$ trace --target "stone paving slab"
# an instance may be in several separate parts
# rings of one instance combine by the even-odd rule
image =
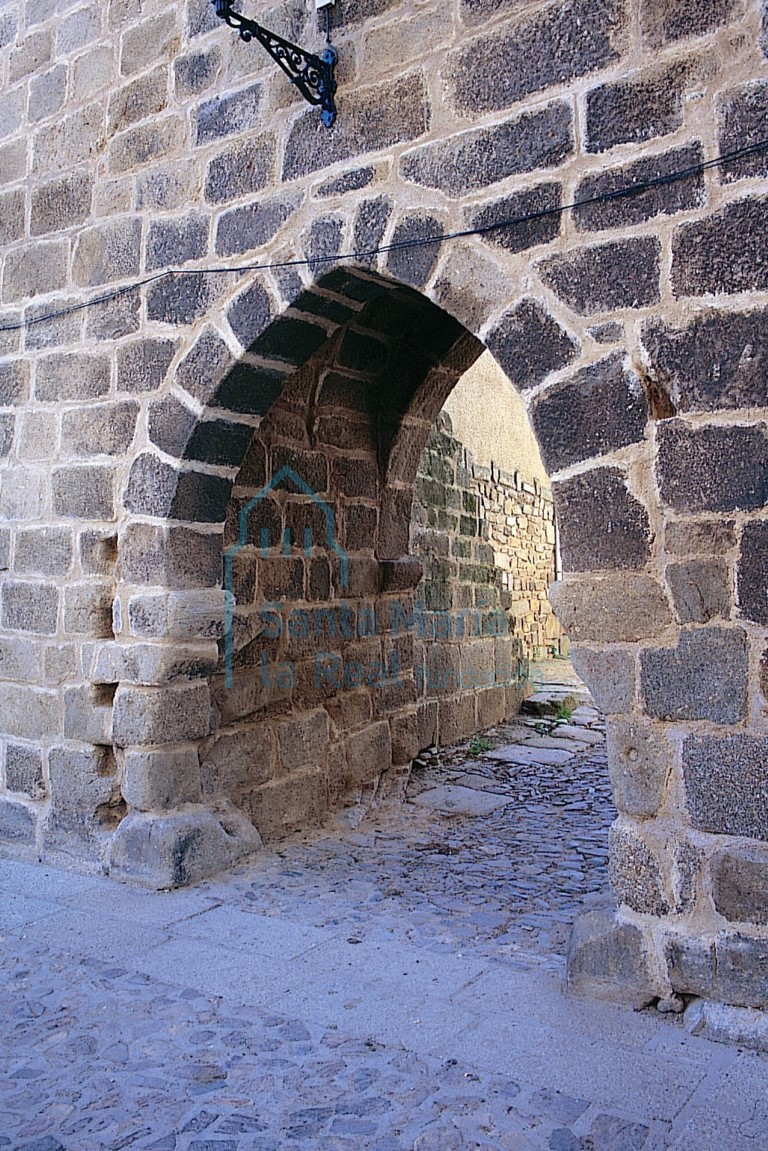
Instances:
[[[493,795],[470,787],[447,785],[442,785],[422,792],[413,798],[413,803],[424,808],[455,815],[484,816],[509,805],[510,801],[509,797]]]
[[[568,762],[576,752],[575,747],[569,750],[537,747],[531,743],[506,745],[485,753],[485,758],[508,764],[527,766],[533,765],[558,766]]]

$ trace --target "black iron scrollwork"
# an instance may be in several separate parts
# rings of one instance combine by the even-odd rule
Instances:
[[[320,107],[323,123],[330,128],[337,116],[334,98],[337,86],[334,76],[334,69],[338,58],[336,50],[328,43],[321,56],[309,52],[236,12],[231,8],[229,0],[211,0],[215,7],[217,15],[238,32],[240,38],[246,43],[255,38],[266,50],[310,104]]]

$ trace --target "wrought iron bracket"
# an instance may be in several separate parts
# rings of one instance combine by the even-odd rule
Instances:
[[[338,54],[329,41],[321,56],[308,52],[233,10],[229,0],[211,0],[219,17],[238,32],[240,39],[247,43],[256,38],[311,105],[320,107],[323,122],[328,128],[333,125],[337,114],[334,97],[337,87],[334,75]],[[326,28],[328,31],[328,14],[326,10]]]

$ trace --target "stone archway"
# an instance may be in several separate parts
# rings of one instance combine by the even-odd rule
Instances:
[[[756,1005],[763,1003],[761,908],[747,884],[765,865],[759,846],[724,837],[763,838],[765,814],[745,797],[746,779],[761,787],[760,737],[737,734],[754,718],[755,633],[733,617],[734,523],[721,517],[761,505],[757,471],[765,437],[760,424],[699,427],[676,415],[698,405],[686,394],[682,352],[697,330],[648,325],[637,349],[592,352],[592,364],[576,366],[579,344],[536,299],[524,298],[489,326],[474,299],[475,327],[523,393],[554,487],[562,528],[565,578],[552,592],[558,614],[572,637],[576,664],[608,715],[611,774],[620,815],[611,839],[612,877],[621,912],[588,916],[575,932],[569,977],[578,988],[631,998],[676,989]],[[365,379],[373,360],[380,395],[382,349],[390,339],[399,370],[386,406],[376,405],[365,495],[353,485],[346,494],[379,507],[374,554],[357,557],[360,596],[407,592],[417,575],[407,557],[409,486],[432,421],[459,372],[477,355],[482,344],[459,323],[418,294],[373,274],[335,270],[275,321],[258,308],[264,289],[254,283],[229,308],[248,351],[237,360],[214,333],[205,330],[177,370],[175,389],[149,410],[150,439],[179,464],[143,452],[131,469],[125,503],[133,515],[121,532],[121,615],[125,625],[122,668],[133,647],[146,648],[159,672],[148,682],[118,677],[112,734],[125,759],[124,796],[133,809],[113,838],[111,869],[160,885],[192,880],[231,861],[258,842],[250,822],[225,796],[204,801],[197,747],[210,736],[210,693],[205,676],[213,670],[223,610],[220,576],[222,529],[235,473],[263,416],[284,406],[283,446],[305,451],[307,402],[317,405],[317,376]],[[382,764],[364,731],[384,733],[382,718],[362,722],[360,754],[377,774],[404,766],[416,746],[417,702],[411,687],[390,712]],[[723,470],[735,452],[745,464],[734,481]],[[265,781],[285,799],[293,785],[284,770],[281,781]],[[739,594],[748,614],[749,578],[743,568]],[[745,546],[758,547],[760,524],[745,531]],[[334,769],[324,761],[324,809]],[[199,399],[200,412],[185,406],[180,389]],[[455,289],[443,282],[434,294],[458,299]],[[393,752],[393,719],[402,733],[398,753]],[[730,325],[749,325],[749,316],[735,316]],[[147,594],[145,583],[166,585]]]

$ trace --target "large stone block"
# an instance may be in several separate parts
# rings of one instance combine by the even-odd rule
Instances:
[[[635,661],[632,653],[622,649],[596,650],[576,643],[571,649],[571,659],[576,673],[585,682],[601,712],[608,715],[632,711],[635,697]]]
[[[259,82],[237,92],[215,97],[201,104],[196,111],[196,143],[200,145],[208,143],[225,136],[242,133],[259,125],[261,119],[263,88]]]
[[[616,806],[620,812],[639,819],[647,819],[659,812],[672,766],[673,748],[660,729],[644,720],[620,717],[609,717],[607,727],[608,766]]]
[[[329,716],[324,709],[319,710],[294,717],[280,722],[277,727],[277,734],[281,763],[284,771],[290,772],[304,768],[320,768],[324,764],[329,740]]]
[[[721,96],[718,102],[719,124],[719,152],[723,154],[759,144],[764,140],[764,129],[768,108],[768,85],[764,82],[757,82],[738,89],[728,91]],[[727,182],[751,176],[765,176],[768,172],[768,157],[763,149],[758,149],[754,153],[723,164],[721,170],[722,178]]]
[[[279,840],[301,829],[318,826],[328,812],[330,800],[329,780],[325,771],[309,767],[274,780],[255,790],[248,796],[246,807],[250,817],[261,835],[267,841]]]
[[[623,45],[624,12],[620,4],[611,0],[598,10],[579,0],[548,6],[533,15],[521,16],[489,34],[470,42],[450,56],[446,75],[449,96],[459,111],[473,115],[510,106],[530,94],[592,72],[616,60]]]
[[[177,218],[158,220],[150,222],[145,245],[145,266],[148,271],[162,268],[173,267],[192,261],[198,260],[206,254],[208,241],[208,219],[200,213]]]
[[[732,519],[701,519],[699,520],[671,520],[664,529],[664,543],[670,555],[679,556],[717,556],[729,551],[736,542],[736,531]]]
[[[766,290],[768,285],[768,200],[764,198],[752,198],[737,201],[699,222],[683,225],[673,237],[671,275],[673,291],[679,296],[701,296]]]
[[[147,339],[120,345],[117,351],[117,392],[145,392],[157,390],[163,383],[178,345],[176,341],[168,339]]]
[[[133,439],[140,406],[132,401],[93,405],[85,410],[68,411],[63,414],[61,446],[64,453],[74,458],[85,458],[96,455],[122,455],[127,451]]]
[[[164,810],[188,803],[199,803],[201,799],[201,772],[197,746],[191,745],[184,747],[170,747],[144,751],[130,749],[125,752],[121,790],[124,800],[133,808],[140,811]]]
[[[8,743],[5,750],[5,782],[9,791],[21,793],[34,800],[42,798],[47,792],[43,769],[43,754],[37,747],[21,744]]]
[[[58,576],[66,575],[72,567],[74,552],[73,530],[65,527],[24,528],[17,532],[15,545],[14,570],[19,573]]]
[[[213,674],[218,664],[218,646],[214,641],[182,644],[128,643],[107,642],[83,648],[83,665],[90,668],[90,680],[96,684],[114,684],[121,682],[148,686],[197,679]]]
[[[520,252],[540,244],[548,243],[560,234],[562,219],[557,210],[561,206],[562,188],[561,183],[549,182],[506,196],[473,212],[470,217],[471,227],[481,229],[482,238],[487,242],[513,252]]]
[[[72,354],[58,353],[40,358],[35,367],[34,398],[40,402],[57,403],[64,401],[92,400],[103,397],[110,391],[111,371],[109,359],[101,354],[76,353]]]
[[[176,525],[165,528],[154,524],[128,523],[119,536],[119,560],[121,576],[129,583],[161,584],[170,589],[183,588],[187,589],[214,587],[221,583],[222,575],[222,537],[217,533],[204,533]]]
[[[761,624],[768,624],[768,525],[764,520],[746,523],[743,530],[737,572],[738,600],[742,617]]]
[[[665,720],[704,719],[723,724],[734,724],[745,718],[747,706],[748,647],[746,633],[740,628],[711,628],[683,630],[677,648],[647,649],[641,653],[641,690],[645,708],[649,715]]]
[[[187,685],[156,687],[119,686],[114,701],[112,728],[112,737],[115,745],[123,747],[168,743],[205,738],[212,725],[210,691],[207,684],[192,683]]]
[[[660,297],[660,267],[661,245],[656,237],[638,237],[579,249],[575,251],[550,257],[539,265],[543,280],[579,315],[587,315],[619,309],[636,308],[657,303]]]
[[[121,815],[115,762],[110,750],[104,747],[77,750],[58,747],[52,749],[49,758],[51,789],[51,806],[44,828],[44,843],[47,848],[70,850],[91,855],[98,853],[100,833],[111,829],[112,818]]]
[[[596,468],[555,484],[553,489],[560,530],[560,542],[565,571],[622,570],[642,569],[649,559],[651,532],[648,514],[645,508],[627,489],[624,472],[616,468]]]
[[[442,141],[417,148],[405,153],[400,162],[400,172],[406,180],[426,187],[438,189],[449,196],[458,198],[519,173],[559,165],[574,149],[571,109],[567,104],[559,102],[491,127],[461,133]]]
[[[742,734],[723,737],[713,736],[688,736],[683,744],[683,771],[687,805],[693,827],[710,833],[768,840],[768,739]]]
[[[392,766],[393,759],[392,754],[393,749],[390,725],[385,719],[367,725],[362,730],[351,735],[345,740],[346,762],[346,770],[345,783],[347,788],[357,787],[369,783]]]
[[[252,726],[238,727],[221,733],[204,756],[200,770],[203,790],[205,794],[223,795],[236,800],[255,788],[269,782],[278,772],[275,734],[271,725],[263,722]]]
[[[552,317],[538,301],[526,298],[505,314],[484,341],[511,382],[520,389],[528,389],[541,383],[551,373],[567,366],[576,358],[579,348],[578,342]]]
[[[31,235],[40,235],[63,231],[69,227],[86,222],[91,212],[91,200],[93,188],[93,178],[87,174],[77,173],[49,182],[34,189],[32,195],[30,229]]]
[[[725,512],[763,508],[768,500],[768,440],[766,424],[751,424],[728,427],[691,427],[679,419],[663,421],[657,430],[658,453],[656,469],[662,500],[678,512]]]
[[[568,945],[566,982],[568,990],[577,995],[646,1007],[659,992],[641,931],[638,927],[621,921],[614,909],[607,907],[592,910],[579,915],[572,929]]]
[[[666,579],[671,591],[676,612],[681,623],[704,623],[716,618],[729,619],[732,596],[729,569],[725,559],[697,559],[681,564],[669,564],[666,569]]]
[[[274,175],[276,149],[274,135],[265,133],[260,138],[256,147],[251,141],[246,145],[232,145],[213,157],[208,164],[204,193],[206,201],[211,204],[218,204],[256,194],[266,187]]]
[[[702,146],[698,143],[638,161],[626,166],[586,177],[578,186],[575,197],[577,202],[587,201],[573,211],[578,228],[597,232],[602,229],[632,227],[659,215],[670,215],[704,205],[706,197],[703,173],[692,173],[689,177],[671,182],[662,182],[669,174],[696,168],[703,160]],[[618,195],[618,191],[651,182],[652,186],[629,195]]]
[[[550,474],[594,456],[599,456],[642,440],[648,416],[648,406],[645,393],[637,376],[625,368],[622,353],[617,352],[543,392],[533,403],[530,415],[546,469]]]
[[[54,513],[63,518],[112,521],[115,517],[115,471],[110,467],[94,465],[64,467],[54,470],[52,480]]]
[[[3,627],[43,635],[55,635],[57,628],[59,598],[57,585],[35,581],[18,581],[6,580],[2,587],[2,608],[1,612]]]
[[[609,875],[612,890],[618,904],[625,905],[635,912],[657,916],[668,915],[669,905],[665,897],[662,879],[662,866],[657,854],[648,845],[631,827],[616,823],[611,829],[609,840]]]
[[[762,926],[768,925],[768,851],[763,848],[734,845],[714,854],[710,863],[712,891],[712,897],[716,910],[729,921],[756,924]]]
[[[648,356],[651,373],[669,394],[678,411],[711,411],[764,406],[768,392],[766,384],[766,367],[768,363],[768,311],[759,310],[746,313],[708,312],[696,317],[684,328],[672,328],[655,319],[643,327],[642,340]]]
[[[641,7],[641,19],[644,38],[651,47],[657,48],[667,43],[684,38],[703,35],[725,24],[741,11],[737,0],[693,0],[683,9],[669,4],[662,0],[643,0]]]
[[[292,126],[284,148],[283,180],[292,180],[347,159],[387,148],[397,143],[416,139],[429,129],[430,112],[426,85],[421,73],[416,72],[399,78],[394,88],[389,81],[348,93],[344,116],[339,118],[330,137],[316,113],[307,110]]]
[[[660,137],[679,128],[683,124],[684,96],[699,83],[705,70],[697,57],[689,57],[636,73],[628,78],[604,84],[592,89],[587,96],[587,151],[601,152],[623,143],[640,143]]]
[[[141,221],[137,219],[113,221],[87,229],[79,234],[73,256],[72,274],[75,284],[83,286],[93,286],[138,276],[141,251]]]
[[[628,573],[619,575],[603,575],[556,582],[550,587],[549,597],[556,614],[572,641],[590,643],[634,642],[638,640],[656,638],[672,621],[672,613],[661,585],[650,576]]]
[[[0,800],[0,843],[22,846],[34,847],[36,840],[37,820],[35,811],[23,804],[3,796]]]
[[[110,843],[110,875],[139,883],[155,889],[168,889],[198,882],[232,866],[245,857],[259,850],[261,843],[260,837],[246,817],[227,804],[214,812],[201,807],[191,807],[182,812],[160,816],[133,812],[122,821]]]

